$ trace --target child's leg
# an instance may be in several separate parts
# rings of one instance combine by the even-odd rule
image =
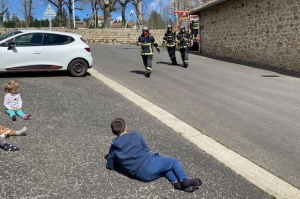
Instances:
[[[13,118],[12,119],[16,117],[16,114],[14,110],[9,110],[8,108],[5,112],[11,117],[9,118]]]
[[[1,125],[0,126],[0,134],[2,134],[8,131],[9,130],[11,129],[5,127]]]
[[[1,148],[2,148],[6,151],[18,151],[19,149],[19,148],[12,145],[8,143],[1,137],[0,138],[0,144]]]
[[[1,136],[0,139],[0,144],[1,148],[5,143],[8,143],[4,140],[6,139],[3,139]]]
[[[11,131],[9,135],[11,136],[26,135],[26,132],[27,128],[25,125],[21,130],[17,131]]]
[[[173,184],[177,181],[178,178],[181,182],[181,180],[187,178],[187,176],[181,164],[177,159],[170,157],[160,156],[161,160],[163,163],[162,165],[163,167],[168,166],[168,170],[165,174],[166,178]],[[174,176],[176,177],[176,181],[171,181],[171,179],[174,179],[173,175]]]
[[[0,125],[0,136],[3,137],[11,136],[20,135],[24,135],[27,129],[27,127],[25,126],[20,130],[19,131],[15,131]]]
[[[16,111],[16,113],[19,117],[23,118],[25,114],[22,109],[20,109]]]
[[[150,158],[149,162],[147,164],[137,175],[138,179],[144,181],[151,181],[161,177],[164,176],[174,185],[174,183],[187,177],[180,163],[177,159],[169,157],[163,156],[161,156],[157,154],[154,155],[154,156]]]
[[[5,126],[0,125],[0,136],[3,138],[7,137],[7,135],[8,137],[11,131],[9,128],[3,127]]]
[[[29,114],[25,114],[22,109],[20,109],[16,111],[17,115],[21,117],[21,118],[25,120],[29,119],[30,115]]]

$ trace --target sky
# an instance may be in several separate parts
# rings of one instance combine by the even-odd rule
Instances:
[[[24,18],[24,16],[22,13],[21,7],[20,0],[10,0],[10,2],[12,2],[8,8],[9,13],[11,14],[16,13],[19,17],[20,18]],[[41,19],[45,18],[43,15],[46,9],[48,4],[46,3],[40,3],[37,7],[33,12],[33,16],[37,19]],[[90,7],[88,6],[83,10],[75,10],[75,15],[80,17],[81,20],[90,16],[92,11]],[[159,12],[159,2],[162,1],[164,2],[162,3],[166,3],[170,0],[152,0],[152,1],[148,7],[149,10],[155,10]],[[135,21],[135,17],[132,15],[129,19],[129,16],[130,10],[134,10],[133,6],[130,3],[127,7],[125,16],[127,21],[127,19]],[[112,19],[116,19],[121,17],[121,14],[119,10],[119,13],[112,12]],[[100,9],[98,12],[98,16],[103,16],[103,15]],[[52,5],[51,6],[55,13],[56,11],[56,7]]]

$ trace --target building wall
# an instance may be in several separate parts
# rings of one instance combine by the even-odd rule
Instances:
[[[201,50],[202,53],[206,54],[232,58],[238,60],[292,70],[296,71],[300,71],[300,0],[229,0],[216,6],[200,11]]]

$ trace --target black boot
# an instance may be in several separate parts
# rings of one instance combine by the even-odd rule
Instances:
[[[151,72],[150,70],[146,70],[146,74],[145,74],[147,78],[150,78]]]
[[[172,65],[177,65],[177,63],[176,58],[172,58],[171,61],[172,61]]]

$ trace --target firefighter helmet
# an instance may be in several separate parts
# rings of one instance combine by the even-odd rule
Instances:
[[[181,25],[180,28],[180,30],[185,30],[185,26]]]
[[[143,25],[142,31],[149,31],[148,27],[144,26]]]

